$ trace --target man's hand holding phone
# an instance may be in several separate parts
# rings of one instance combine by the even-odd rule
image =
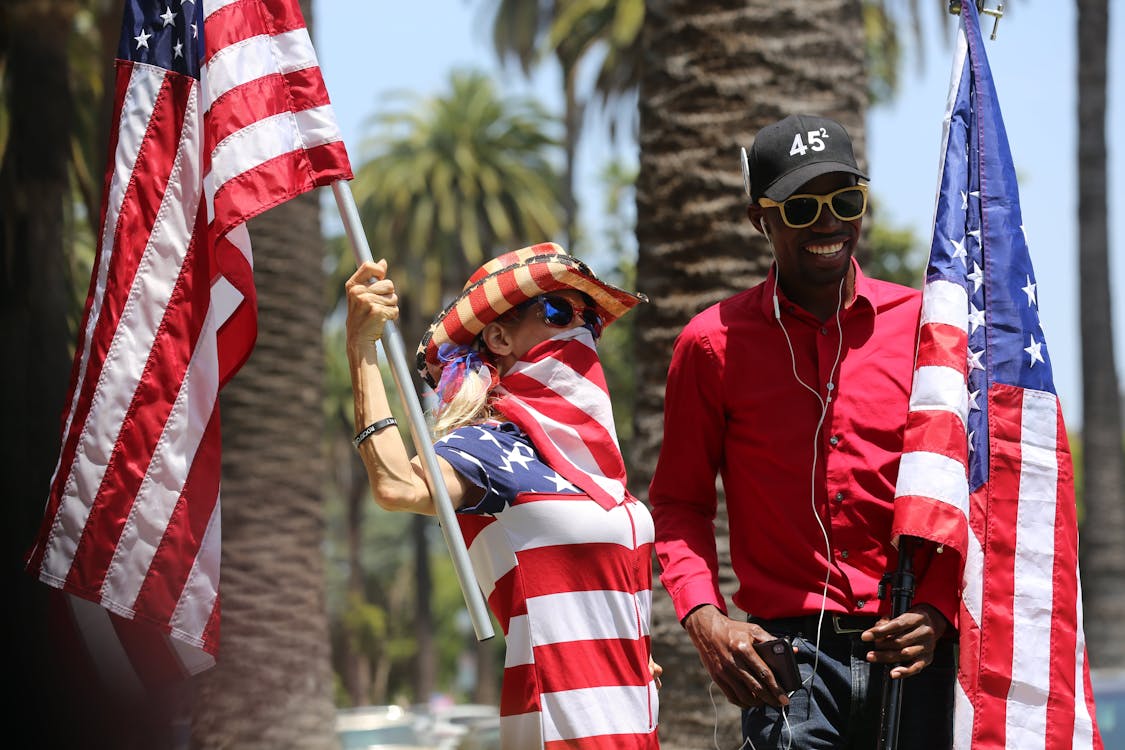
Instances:
[[[801,687],[801,680],[793,648],[789,641],[783,637],[763,642],[754,642],[754,649],[771,670],[778,685],[787,693],[791,693]]]
[[[683,619],[683,623],[715,685],[721,689],[729,702],[744,709],[765,705],[780,707],[788,705],[787,691],[779,685],[773,671],[756,649],[756,644],[773,641],[773,637],[758,625],[729,618],[716,607],[708,604],[696,608]]]

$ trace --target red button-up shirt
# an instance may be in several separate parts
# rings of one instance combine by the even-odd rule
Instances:
[[[732,599],[741,610],[766,619],[819,613],[827,575],[826,610],[831,613],[889,614],[889,602],[876,599],[880,578],[898,562],[890,540],[892,508],[911,383],[921,296],[916,290],[864,277],[856,264],[856,297],[839,315],[842,341],[835,317],[822,322],[777,292],[784,332],[774,313],[774,269],[763,283],[715,305],[696,316],[677,338],[667,381],[663,446],[649,493],[656,529],[655,546],[664,582],[681,620],[698,605],[711,604],[727,611],[718,584],[714,521],[717,505],[715,475],[722,477],[728,513],[731,561],[739,586]],[[955,556],[927,545],[918,552],[915,603],[930,603],[955,624],[958,584]],[[824,422],[815,440],[823,405],[794,375],[827,400]]]

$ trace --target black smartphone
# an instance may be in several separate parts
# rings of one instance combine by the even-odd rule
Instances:
[[[771,670],[778,684],[786,693],[790,693],[800,688],[802,684],[794,652],[789,641],[783,638],[779,638],[764,642],[754,642],[754,649]]]

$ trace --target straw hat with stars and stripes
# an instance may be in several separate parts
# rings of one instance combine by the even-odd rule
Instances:
[[[548,242],[534,245],[503,254],[481,266],[469,279],[460,295],[439,313],[422,339],[417,352],[417,370],[432,387],[440,380],[442,364],[438,356],[439,348],[446,344],[470,346],[487,324],[494,321],[513,308],[539,295],[561,290],[574,290],[590,296],[606,326],[640,303],[648,300],[645,295],[626,291],[600,280],[587,265],[570,255],[557,244]]]

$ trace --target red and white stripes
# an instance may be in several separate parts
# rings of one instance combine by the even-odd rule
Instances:
[[[608,388],[592,337],[585,329],[577,328],[563,332],[537,346],[507,372],[500,383],[498,408],[528,434],[548,465],[608,509],[626,498],[626,473],[616,434]]]
[[[41,580],[127,618],[157,625],[164,632],[213,656],[218,645],[220,426],[217,392],[253,350],[256,327],[250,244],[243,222],[262,211],[330,180],[351,178],[350,169],[299,9],[291,0],[221,0],[206,5],[207,52],[201,81],[151,64],[118,60],[110,167],[107,174],[102,230],[73,370],[60,454],[40,533],[27,565]],[[211,663],[197,660],[184,668],[195,672]]]
[[[588,748],[651,747],[655,737],[658,699],[647,666],[650,644],[652,521],[644,506],[632,500],[606,510],[583,495],[526,495],[497,515],[459,515],[477,578],[505,633],[507,643],[501,709],[504,748]]]
[[[967,370],[968,302],[964,288],[952,282],[935,279],[924,288],[918,348],[896,493],[895,533],[923,536],[960,549],[964,549],[968,511],[967,444],[967,425],[970,400],[966,382]]]

